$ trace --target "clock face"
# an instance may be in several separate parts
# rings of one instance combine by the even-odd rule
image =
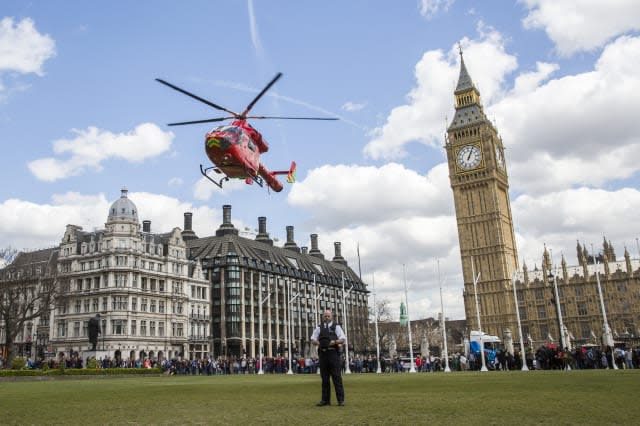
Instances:
[[[495,148],[495,152],[497,165],[499,169],[504,170],[505,168],[505,164],[504,155],[501,149],[497,146]]]
[[[481,159],[481,151],[477,146],[473,145],[467,145],[459,150],[456,156],[456,161],[459,167],[465,170],[470,170],[474,169],[480,165]]]

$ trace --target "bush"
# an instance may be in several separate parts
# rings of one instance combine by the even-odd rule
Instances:
[[[86,364],[87,369],[95,369],[97,368],[99,364],[97,360],[95,358],[91,358],[87,363],[87,366]]]
[[[23,357],[15,357],[11,362],[11,368],[15,370],[21,370],[26,369],[27,363],[27,359]]]

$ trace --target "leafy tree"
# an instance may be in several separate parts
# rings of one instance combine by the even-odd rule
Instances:
[[[26,253],[20,252],[11,264],[0,270],[0,323],[4,327],[5,341],[5,347],[7,351],[7,360],[9,364],[15,356],[15,339],[24,332],[31,333],[36,332],[33,326],[38,320],[40,324],[47,324],[58,289],[57,268],[57,257],[58,253],[56,249],[47,249]],[[22,341],[26,341],[28,336],[22,336]]]

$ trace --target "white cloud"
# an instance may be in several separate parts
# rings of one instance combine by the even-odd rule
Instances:
[[[173,177],[168,181],[168,185],[171,187],[178,187],[183,185],[184,184],[184,180],[181,178],[177,177]]]
[[[174,136],[173,132],[163,132],[156,124],[144,123],[127,133],[116,134],[90,126],[87,130],[72,130],[77,136],[73,139],[61,139],[53,142],[54,153],[59,156],[65,154],[71,154],[68,159],[60,159],[52,157],[39,159],[29,162],[28,166],[30,170],[38,179],[46,181],[53,181],[83,174],[89,169],[102,171],[102,162],[112,158],[124,159],[130,162],[141,162],[148,158],[157,156],[169,150]]]
[[[231,179],[228,181],[222,183],[222,188],[220,188],[204,177],[202,177],[193,185],[193,195],[195,199],[202,201],[206,201],[215,195],[228,196],[231,192],[244,190],[247,185],[244,180],[238,179]],[[223,175],[219,174],[211,173],[211,178],[218,181],[223,178]]]
[[[612,0],[608,1],[592,0],[521,0],[530,9],[528,15],[523,21],[524,28],[543,29],[551,40],[556,44],[556,48],[561,55],[569,56],[577,52],[593,50],[602,46],[612,38],[633,30],[640,30],[640,9],[637,0]]]
[[[44,74],[42,68],[43,64],[49,59],[55,55],[55,42],[50,36],[40,34],[36,29],[33,20],[28,17],[15,24],[13,18],[5,17],[0,22],[0,71],[15,71],[21,73],[34,73],[40,76]]]
[[[408,95],[408,103],[394,108],[390,113],[385,123],[371,132],[373,138],[364,148],[364,154],[374,159],[397,159],[406,156],[405,145],[412,142],[417,142],[433,146],[439,146],[443,144],[444,135],[448,124],[444,119],[454,114],[451,107],[453,100],[453,91],[459,75],[458,47],[453,45],[447,55],[439,50],[426,52],[415,68],[416,85]],[[465,62],[474,82],[481,92],[483,99],[488,102],[501,95],[505,76],[516,68],[517,63],[515,57],[506,53],[504,49],[502,36],[497,32],[480,24],[481,41],[463,39],[461,43],[465,53]]]
[[[342,105],[341,109],[350,112],[362,110],[366,105],[365,103],[356,103],[349,101]]]
[[[0,204],[0,239],[5,247],[9,246],[21,249],[36,249],[59,245],[67,224],[79,225],[86,231],[104,228],[111,204],[119,198],[120,194],[106,197],[103,193],[92,195],[86,195],[74,192],[52,195],[50,203],[39,204],[27,200],[9,199]],[[140,220],[151,220],[152,232],[159,233],[169,232],[176,227],[183,228],[185,212],[193,212],[193,230],[200,236],[209,236],[221,224],[221,211],[204,206],[197,206],[168,196],[143,192],[128,192],[128,198],[136,205]],[[233,224],[240,228],[245,224],[236,220]]]
[[[496,103],[487,108],[487,115],[498,118],[498,125],[507,149],[512,188],[537,193],[552,190],[562,190],[575,185],[603,185],[614,180],[627,178],[640,171],[640,164],[634,160],[640,156],[640,138],[636,130],[637,112],[640,108],[640,99],[629,94],[640,92],[640,77],[636,71],[640,63],[640,37],[622,36],[605,48],[592,71],[545,81],[558,66],[551,64],[538,64],[538,71],[517,77],[514,90]]]
[[[455,0],[419,0],[418,3],[420,14],[426,18],[430,18],[434,16],[441,8],[445,13],[449,8],[453,4]]]
[[[311,212],[313,221],[322,227],[327,227],[332,223],[350,224],[363,223],[374,223],[396,217],[411,216],[417,214],[438,216],[452,213],[452,197],[449,187],[447,164],[442,164],[433,168],[426,177],[419,174],[396,163],[389,163],[378,168],[352,165],[323,166],[310,171],[305,179],[293,186],[288,196],[288,202],[293,205],[307,209]]]

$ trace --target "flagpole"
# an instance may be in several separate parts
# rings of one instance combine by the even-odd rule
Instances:
[[[343,308],[344,324],[343,331],[346,337],[345,342],[345,355],[346,359],[345,360],[346,364],[345,369],[345,374],[351,374],[349,356],[349,351],[347,329],[348,328],[347,323],[346,301],[345,288],[344,275],[344,271],[341,274],[342,283],[343,303]]]
[[[471,257],[472,275],[474,291],[477,319],[480,336],[480,353],[482,364],[481,371],[485,372],[489,370],[486,365],[484,350],[484,345],[483,338],[484,334],[482,331],[480,316],[480,312],[478,300],[477,284],[479,280],[481,273],[479,272],[476,278],[475,271],[473,255]]]
[[[375,330],[376,340],[377,362],[377,368],[376,373],[381,373],[380,354],[379,338],[378,321],[377,322],[378,314],[378,309],[376,301],[375,278],[374,274],[372,274],[373,297],[374,305],[374,316]]]
[[[512,275],[512,283],[516,313],[519,336],[521,350],[522,366],[521,371],[529,371],[526,361],[525,350],[521,325],[521,319],[520,315],[517,295],[516,286],[516,271]]]
[[[451,372],[449,365],[448,356],[447,340],[446,327],[446,323],[444,309],[443,305],[442,286],[442,282],[440,276],[439,258],[437,261],[438,273],[438,278],[440,289],[441,312],[442,318],[443,341],[444,351],[445,364],[445,368],[444,373]]]
[[[407,315],[408,338],[409,342],[409,346],[411,362],[410,373],[416,373],[414,362],[412,344],[411,324],[410,319],[409,313],[408,298],[408,294],[406,280],[406,273],[405,264],[403,264],[404,285],[405,293],[405,300]]]

